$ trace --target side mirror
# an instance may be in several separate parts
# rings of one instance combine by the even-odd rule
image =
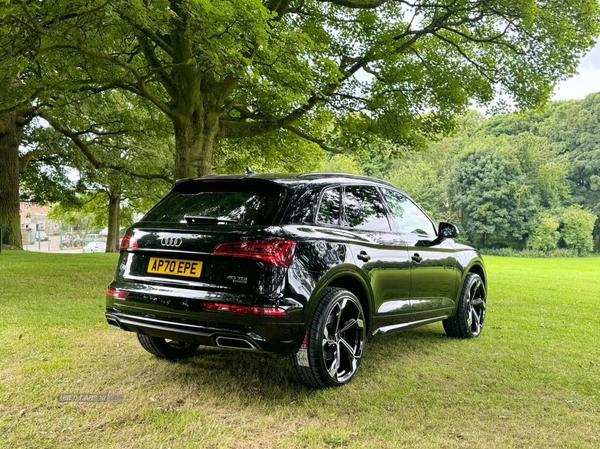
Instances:
[[[454,225],[450,223],[444,222],[440,222],[438,228],[438,238],[443,239],[454,238],[458,237],[459,233],[458,228]]]
[[[416,246],[420,246],[429,247],[437,245],[449,238],[456,238],[459,233],[458,229],[455,225],[448,223],[444,222],[440,222],[438,228],[438,236],[433,240],[419,240],[416,244]]]

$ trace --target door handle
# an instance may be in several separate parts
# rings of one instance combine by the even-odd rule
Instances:
[[[412,261],[413,261],[418,264],[419,263],[424,259],[417,253],[415,253],[412,257]]]
[[[366,252],[366,251],[362,250],[364,251],[360,251],[357,257],[359,259],[365,262],[368,262],[371,258]]]

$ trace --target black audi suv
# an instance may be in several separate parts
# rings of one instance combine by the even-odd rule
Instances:
[[[288,354],[300,379],[315,388],[344,385],[357,374],[368,337],[441,321],[448,335],[461,338],[477,337],[483,328],[486,311],[486,275],[483,260],[475,249],[455,242],[458,231],[454,225],[442,222],[437,226],[404,192],[381,180],[359,176],[336,174],[210,176],[177,181],[170,192],[124,235],[115,279],[107,287],[106,317],[109,324],[136,334],[143,348],[160,358],[179,359],[192,355],[200,345]]]

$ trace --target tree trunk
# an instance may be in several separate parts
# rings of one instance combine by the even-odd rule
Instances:
[[[176,150],[174,175],[176,179],[200,177],[210,174],[212,170],[212,166],[213,150],[216,143],[219,129],[219,116],[215,113],[203,113],[196,111],[189,116],[183,119],[177,119],[173,120],[175,133],[175,142]]]
[[[0,113],[0,226],[2,226],[2,243],[20,248],[22,248],[22,239],[20,226],[19,193],[19,146],[22,138],[23,126],[18,124],[18,120],[17,113]]]
[[[170,5],[178,19],[174,22],[175,30],[171,35],[174,62],[178,63],[173,70],[174,75],[173,102],[175,106],[170,117],[174,125],[175,141],[175,161],[174,174],[176,179],[205,176],[211,173],[213,151],[219,130],[219,119],[223,112],[224,98],[229,95],[233,84],[227,88],[217,82],[213,70],[206,70],[188,61],[195,59],[194,46],[189,36],[193,32],[190,24],[192,20],[186,8],[181,7],[180,2],[171,1]]]
[[[118,252],[120,248],[119,235],[120,213],[121,191],[121,186],[110,186],[109,189],[108,231],[106,252]]]
[[[596,224],[594,227],[593,240],[594,238],[594,251],[598,253],[600,253],[600,219],[596,219]]]

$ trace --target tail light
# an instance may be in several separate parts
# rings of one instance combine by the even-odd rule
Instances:
[[[126,291],[109,288],[107,288],[106,293],[109,296],[113,297],[114,299],[118,299],[122,300],[126,299],[129,295],[129,292]]]
[[[233,242],[227,242],[219,244],[213,249],[213,254],[258,259],[270,266],[289,267],[292,263],[296,241],[287,239],[273,239],[271,240],[248,240]]]
[[[269,316],[287,316],[286,310],[276,307],[258,306],[254,306],[233,304],[214,302],[202,301],[201,304],[204,309],[210,311],[217,311],[233,313]]]
[[[120,249],[133,249],[138,248],[138,244],[136,239],[130,235],[126,233],[122,239],[120,246]]]

